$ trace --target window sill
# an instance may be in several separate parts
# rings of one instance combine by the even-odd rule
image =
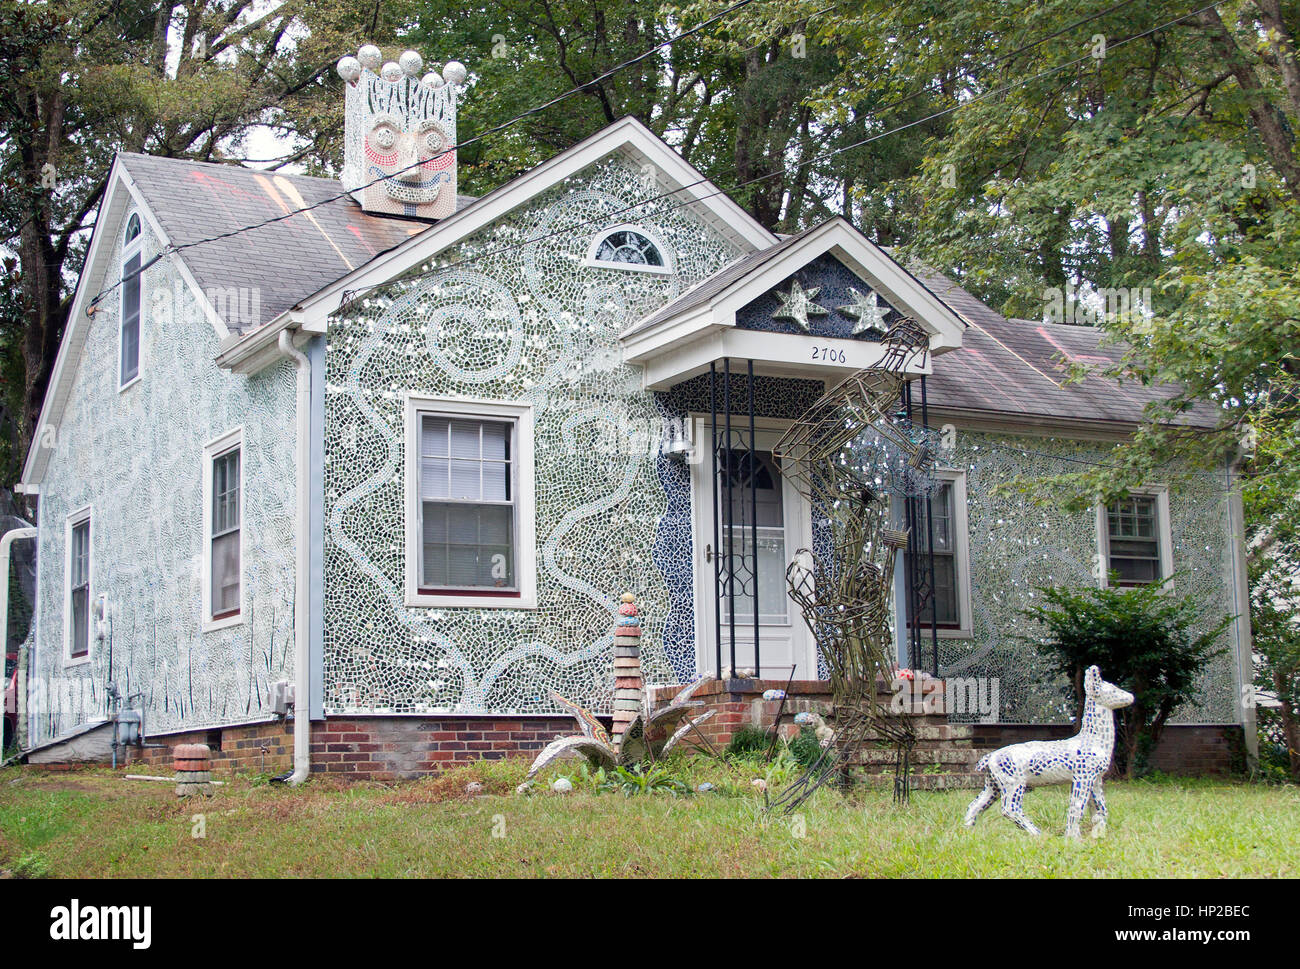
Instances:
[[[937,631],[938,638],[942,640],[966,640],[973,639],[973,630],[969,628],[939,628]],[[922,631],[923,638],[928,639],[930,635],[930,629],[926,626]],[[906,630],[909,634],[913,628],[909,626]]]
[[[217,631],[239,625],[243,624],[244,620],[244,615],[242,611],[230,615],[217,618],[206,619],[202,624],[201,632],[205,633]]]
[[[142,382],[142,374],[137,372],[137,375],[125,383],[119,385],[118,390],[119,394],[124,392]]]
[[[501,596],[481,595],[436,594],[408,591],[405,597],[405,606],[417,608],[469,608],[494,609],[535,610],[537,606],[536,595]]]
[[[64,669],[82,666],[89,664],[91,660],[91,654],[87,653],[76,657],[65,655],[63,667],[64,665]]]

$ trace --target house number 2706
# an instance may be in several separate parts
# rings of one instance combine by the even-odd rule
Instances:
[[[817,361],[845,363],[847,359],[845,350],[831,347],[821,346],[823,347],[813,347],[811,359]]]

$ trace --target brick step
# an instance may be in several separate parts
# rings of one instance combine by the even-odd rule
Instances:
[[[954,772],[935,774],[919,773],[913,770],[909,779],[910,789],[931,791],[958,789],[982,789],[988,776],[982,773]],[[892,772],[886,774],[866,773],[856,769],[853,773],[854,780],[869,788],[892,790],[895,779]]]

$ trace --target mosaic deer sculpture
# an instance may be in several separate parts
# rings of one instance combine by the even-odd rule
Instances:
[[[1040,835],[1040,831],[1023,812],[1023,796],[1028,787],[1069,781],[1072,785],[1065,835],[1071,838],[1079,838],[1082,818],[1089,801],[1093,804],[1095,816],[1091,834],[1096,839],[1104,834],[1107,821],[1107,810],[1103,789],[1103,778],[1112,761],[1115,738],[1114,710],[1133,704],[1132,694],[1103,679],[1096,665],[1088,668],[1084,676],[1085,704],[1079,732],[1071,738],[1053,741],[1032,741],[1007,746],[985,755],[976,765],[976,770],[989,773],[983,792],[969,805],[964,824],[972,828],[980,814],[1000,795],[1003,814],[1031,835]]]

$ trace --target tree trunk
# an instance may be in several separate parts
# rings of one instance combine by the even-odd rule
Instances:
[[[1290,685],[1283,670],[1275,666],[1273,670],[1273,683],[1275,692],[1280,702],[1280,714],[1283,730],[1283,737],[1287,747],[1291,775],[1294,780],[1300,782],[1300,725],[1297,721],[1297,712],[1290,699]]]

